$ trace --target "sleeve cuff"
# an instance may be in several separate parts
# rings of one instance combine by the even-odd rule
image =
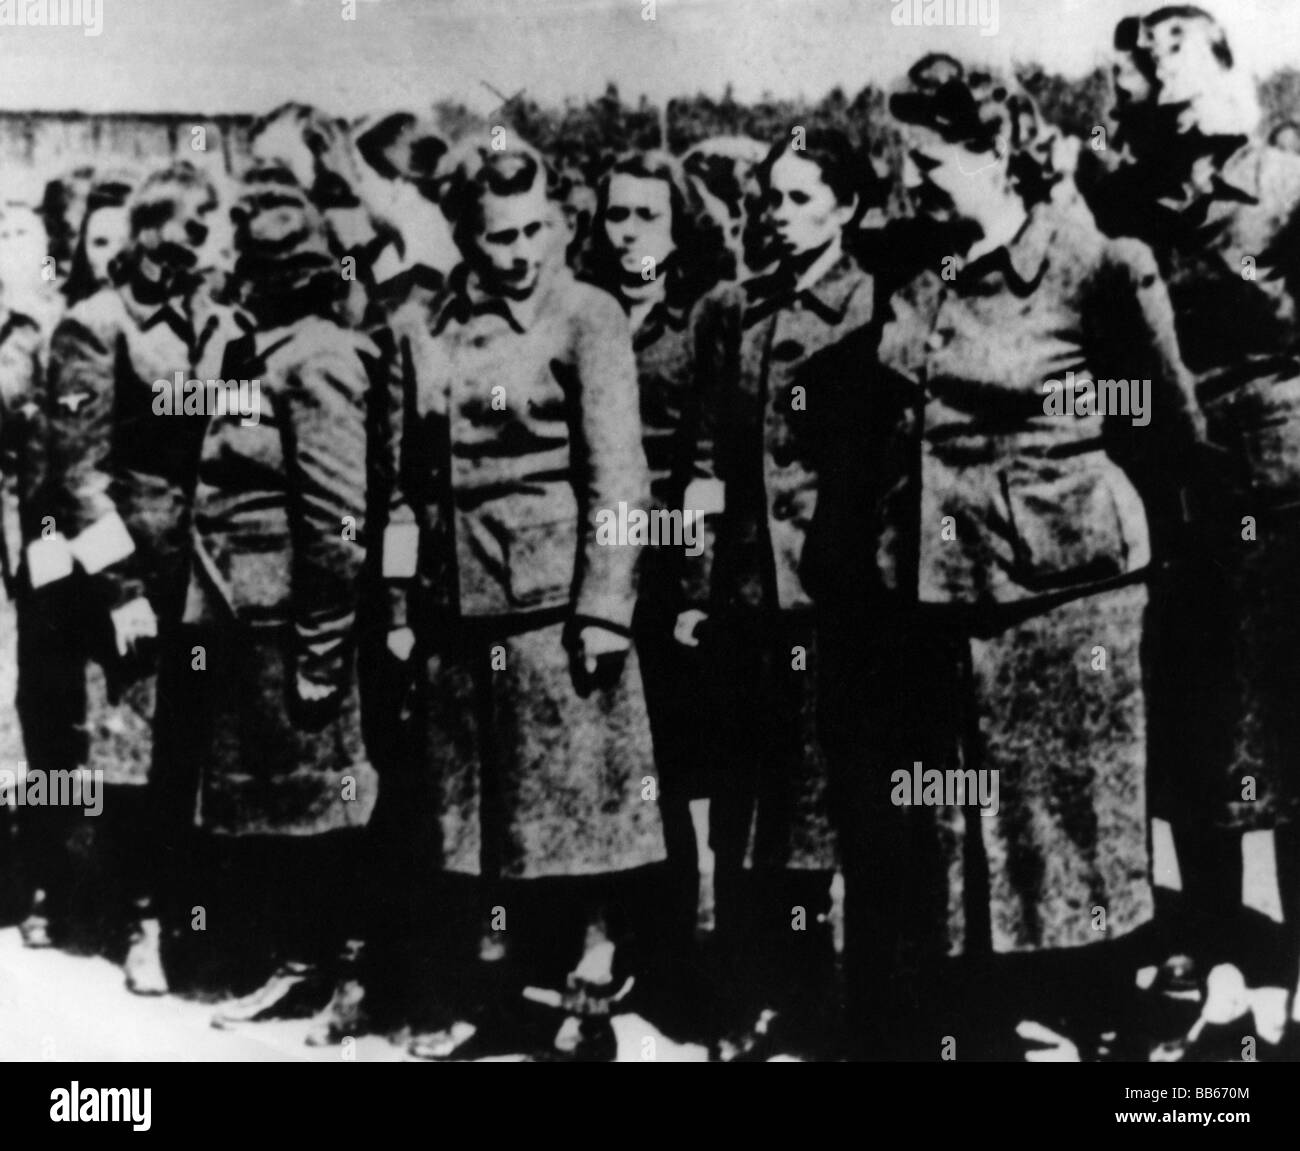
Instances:
[[[415,576],[417,568],[419,533],[418,525],[412,523],[391,525],[385,528],[382,549],[382,577],[388,579],[409,579]]]
[[[43,538],[32,541],[26,548],[26,562],[30,586],[35,590],[66,578],[73,573],[73,554],[67,538],[57,533],[49,538]]]
[[[72,555],[88,573],[93,575],[133,554],[135,550],[129,531],[118,513],[114,511],[109,513],[80,533],[70,542],[69,547]]]

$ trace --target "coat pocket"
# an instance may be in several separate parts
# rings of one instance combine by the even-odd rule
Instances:
[[[1120,575],[1129,569],[1129,549],[1116,500],[1104,471],[1042,462],[1030,469],[1011,468],[999,473],[1007,505],[1015,567],[1013,577],[1024,586],[1033,589],[1059,588]]]
[[[577,510],[572,516],[544,523],[514,524],[509,527],[507,547],[507,572],[508,594],[513,607],[524,608],[548,605],[571,596],[574,581],[577,544]]]
[[[229,603],[236,617],[243,619],[285,618],[291,601],[292,582],[291,557],[287,541],[285,546],[268,550],[231,550],[225,557],[226,577],[228,581]]]

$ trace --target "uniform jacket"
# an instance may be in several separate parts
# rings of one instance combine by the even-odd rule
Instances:
[[[299,669],[314,682],[339,687],[357,601],[357,579],[366,553],[366,399],[379,352],[368,340],[325,319],[311,315],[283,327],[249,333],[229,345],[224,378],[259,381],[257,423],[249,423],[238,411],[211,418],[203,439],[193,506],[193,562],[190,566],[187,620],[293,623],[298,645]]]
[[[927,603],[992,604],[1081,589],[1143,569],[1150,559],[1144,507],[1126,475],[1104,452],[1109,421],[1096,414],[1052,416],[1045,407],[1047,381],[1067,378],[1148,380],[1150,433],[1183,422],[1192,403],[1189,378],[1179,359],[1169,301],[1149,249],[1137,242],[1107,240],[1079,214],[1039,204],[1012,242],[973,261],[949,280],[929,268],[893,294],[883,319],[879,358],[885,373],[914,391],[910,436],[919,458],[887,495],[879,557],[884,585]],[[1122,415],[1116,417],[1125,436],[1140,432]]]
[[[597,543],[598,513],[646,507],[647,476],[638,409],[637,375],[626,318],[614,298],[557,268],[547,273],[531,299],[521,304],[485,296],[462,268],[443,292],[416,293],[393,317],[395,408],[400,409],[400,481],[395,504],[412,509],[419,524],[419,582],[433,604],[464,617],[505,616],[571,605],[576,615],[624,630],[631,624],[638,548]]]
[[[4,478],[3,504],[0,508],[0,525],[3,531],[3,571],[6,584],[11,583],[19,568],[22,544],[39,530],[37,486],[42,482],[44,441],[42,358],[43,335],[36,321],[19,312],[0,310],[0,469]]]
[[[1300,755],[1300,731],[1294,721],[1295,684],[1300,673],[1300,614],[1295,609],[1300,461],[1300,157],[1261,142],[1242,140],[1224,155],[1200,157],[1180,171],[1166,160],[1123,168],[1097,188],[1093,205],[1099,224],[1114,234],[1133,235],[1153,246],[1175,307],[1179,342],[1206,412],[1208,431],[1232,467],[1224,476],[1205,469],[1203,497],[1171,538],[1191,546],[1172,554],[1182,561],[1154,603],[1145,631],[1151,658],[1152,775],[1158,812],[1179,821],[1211,822],[1238,830],[1269,828],[1300,817],[1300,792],[1293,767]],[[1246,514],[1259,531],[1243,538]]]
[[[694,330],[689,307],[661,300],[651,310],[633,336],[640,391],[640,412],[644,446],[649,468],[651,501],[654,508],[678,513],[688,504],[696,512],[704,512],[709,490],[715,487],[708,472],[709,461],[700,457],[701,378],[696,369]],[[677,538],[664,538],[643,552],[640,573],[640,596],[643,606],[653,604],[656,611],[676,613],[683,605],[683,579],[702,565],[697,562],[688,567]],[[681,543],[693,548],[698,538],[707,546],[709,519],[703,516],[689,528],[684,526]]]
[[[169,611],[183,590],[184,557],[188,549],[188,504],[204,427],[204,416],[154,414],[155,381],[171,381],[179,370],[185,379],[219,379],[226,342],[240,333],[229,309],[215,303],[205,291],[158,305],[142,303],[129,287],[106,288],[72,308],[56,328],[51,343],[48,393],[50,502],[57,528],[88,572],[101,575],[114,607],[144,594]]]
[[[1240,455],[1253,485],[1256,510],[1264,502],[1292,503],[1300,499],[1300,449],[1292,435],[1284,438],[1263,430],[1280,425],[1300,403],[1300,185],[1300,156],[1253,141],[1244,143],[1219,163],[1202,158],[1185,177],[1170,172],[1168,165],[1140,164],[1122,170],[1100,185],[1093,202],[1099,225],[1110,234],[1134,236],[1153,247],[1174,305],[1181,354],[1195,378],[1198,398],[1206,406],[1212,437]]]
[[[680,508],[686,482],[692,477],[682,474],[682,432],[691,418],[697,377],[694,366],[693,334],[689,325],[689,309],[663,302],[655,305],[633,337],[639,382],[641,424],[649,472],[651,497],[657,507]]]
[[[813,601],[803,575],[805,548],[818,509],[819,476],[835,438],[834,426],[853,397],[868,387],[873,306],[873,279],[845,254],[811,287],[796,293],[772,277],[756,277],[742,284],[722,284],[701,301],[694,318],[696,358],[704,398],[698,433],[698,468],[717,485],[704,499],[717,535],[688,580],[688,590],[697,596],[704,585],[714,608],[747,607],[808,608]]]
[[[1261,143],[1246,142],[1217,166],[1208,160],[1198,162],[1186,178],[1170,173],[1169,165],[1139,164],[1122,170],[1099,186],[1092,202],[1099,226],[1109,234],[1134,236],[1153,248],[1173,299],[1184,360],[1197,377],[1203,400],[1209,400],[1249,381],[1281,372],[1297,376],[1297,348],[1300,343],[1300,319],[1295,301],[1300,276],[1300,156]]]

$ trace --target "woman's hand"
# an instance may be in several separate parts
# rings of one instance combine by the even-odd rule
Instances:
[[[630,647],[630,640],[626,637],[600,627],[589,626],[582,629],[579,636],[580,652],[583,670],[589,676],[595,676],[602,662],[617,662],[620,668]]]
[[[296,688],[299,698],[305,702],[314,703],[325,699],[337,690],[331,685],[315,683],[299,673],[297,677]]]
[[[598,626],[585,626],[578,634],[575,647],[571,652],[575,687],[584,698],[594,690],[606,690],[615,686],[621,677],[631,643],[628,637]]]
[[[674,639],[684,646],[695,648],[700,646],[700,639],[698,635],[698,628],[709,619],[706,612],[696,609],[690,609],[680,613],[677,617],[673,633]]]
[[[322,730],[336,719],[343,697],[341,689],[333,684],[316,682],[297,671],[294,682],[294,695],[290,702],[290,715],[293,723],[301,730],[315,732]]]
[[[157,619],[148,600],[143,597],[138,597],[111,612],[111,618],[118,655],[124,658],[135,649],[137,643],[140,639],[157,638]]]
[[[390,630],[387,637],[387,647],[390,653],[398,660],[404,662],[409,659],[415,643],[415,635],[411,627],[403,627]]]

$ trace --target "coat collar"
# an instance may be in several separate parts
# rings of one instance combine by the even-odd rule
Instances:
[[[1211,173],[1211,194],[1214,198],[1240,200],[1247,203],[1256,204],[1260,203],[1261,169],[1267,150],[1246,139],[1230,154],[1217,171]]]
[[[814,283],[800,290],[795,288],[787,273],[779,269],[752,277],[744,286],[747,303],[743,323],[747,327],[800,300],[829,324],[840,324],[847,314],[852,297],[866,275],[849,253],[842,253]]]
[[[39,326],[36,321],[24,313],[0,304],[0,346],[6,341],[13,332],[21,328],[29,328],[39,333]]]
[[[969,283],[994,271],[1001,271],[1015,294],[1023,296],[1031,294],[1040,284],[1050,265],[1050,251],[1056,230],[1048,210],[1042,204],[1033,206],[1018,233],[1008,242],[970,262],[962,269],[961,278]]]
[[[1267,150],[1257,142],[1242,138],[1233,149],[1219,155],[1209,154],[1195,158],[1185,175],[1161,182],[1162,194],[1157,195],[1156,203],[1171,213],[1182,214],[1198,203],[1204,207],[1209,201],[1218,200],[1256,204],[1260,203],[1261,169]]]
[[[686,328],[689,316],[689,307],[679,302],[673,302],[665,295],[655,302],[643,320],[640,326],[633,334],[633,343],[634,351],[641,351],[657,342],[667,330],[680,331]],[[621,300],[626,311],[628,307],[627,301]]]
[[[500,316],[519,334],[525,333],[534,325],[559,281],[569,274],[566,268],[543,267],[536,289],[526,300],[515,300],[492,293],[485,289],[476,273],[462,263],[453,270],[448,278],[446,290],[433,308],[432,332],[439,335],[453,319],[463,324],[474,316],[492,314]]]
[[[160,302],[141,301],[129,281],[118,289],[126,311],[142,332],[150,331],[159,326],[166,326],[189,350],[196,361],[202,354],[209,341],[221,325],[218,305],[212,298],[206,283],[200,282],[196,289],[187,295],[173,295]]]

